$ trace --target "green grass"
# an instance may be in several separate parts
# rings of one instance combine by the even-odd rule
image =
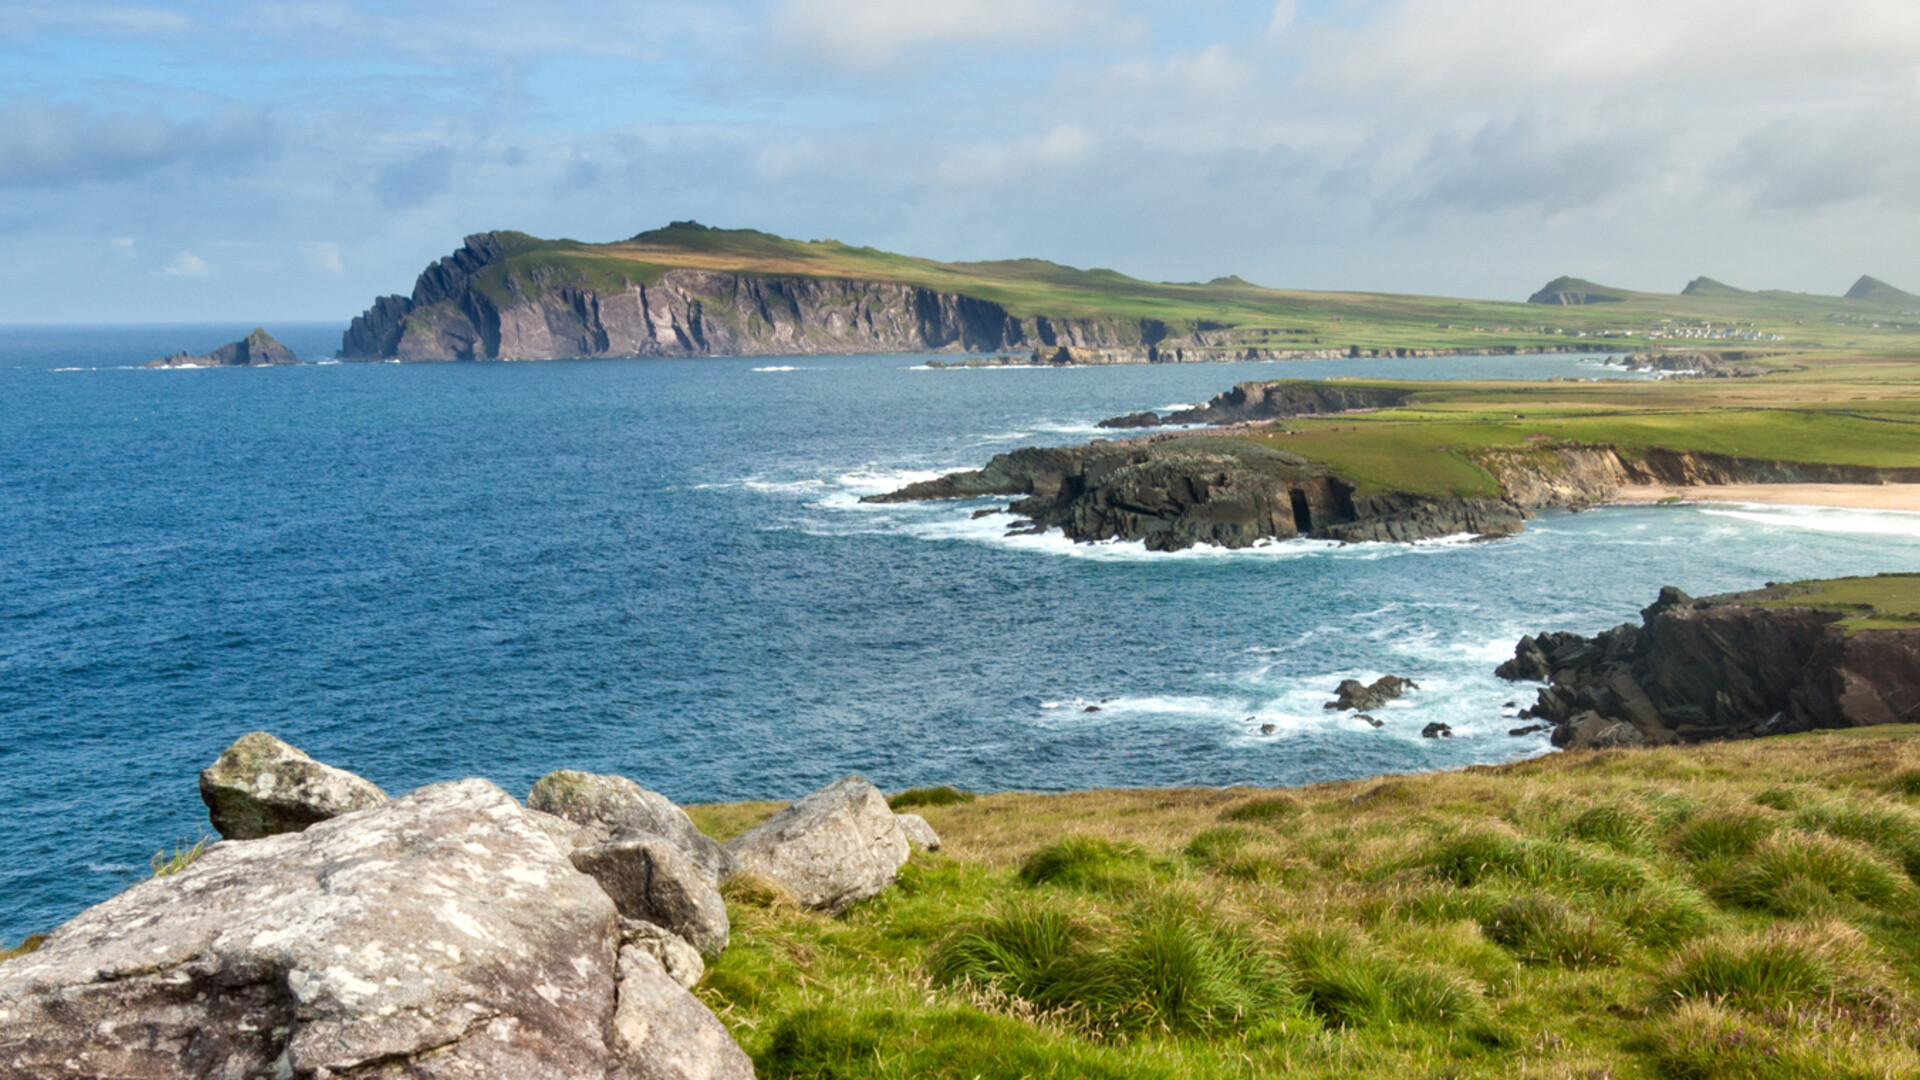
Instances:
[[[18,945],[9,947],[0,943],[0,962],[31,954],[39,949],[47,939],[47,934],[35,934],[24,938]]]
[[[950,786],[943,785],[934,787],[911,788],[888,798],[889,807],[897,811],[918,807],[954,805],[973,801],[975,795]]]
[[[201,837],[197,841],[177,841],[170,853],[163,849],[154,853],[150,859],[151,876],[156,878],[177,874],[198,860],[206,851],[213,838]]]
[[[765,1077],[1058,1077],[1562,1078],[1909,1077],[1920,1075],[1911,982],[1920,972],[1920,908],[1904,864],[1917,811],[1897,778],[1920,773],[1920,744],[1906,728],[1692,747],[1554,756],[1508,766],[1266,792],[1238,789],[994,796],[921,808],[946,842],[941,853],[916,853],[895,886],[835,919],[804,911],[752,882],[728,884],[734,943],[697,990],[741,1040]],[[774,807],[760,803],[736,813],[700,807],[701,816],[745,826]]]

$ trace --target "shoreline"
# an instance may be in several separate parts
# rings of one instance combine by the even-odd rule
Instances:
[[[1660,504],[1668,500],[1685,504],[1710,503],[1739,503],[1773,506],[1920,512],[1920,483],[1902,484],[1765,483],[1759,484],[1686,485],[1633,485],[1617,489],[1598,505],[1603,506],[1639,506]]]

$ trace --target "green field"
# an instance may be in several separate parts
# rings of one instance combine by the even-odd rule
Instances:
[[[1884,573],[1875,576],[1792,583],[1769,591],[1786,594],[1780,599],[1764,601],[1774,606],[1803,606],[1848,612],[1848,617],[1843,622],[1851,630],[1886,629],[1912,629],[1920,625],[1920,573]]]
[[[620,242],[593,244],[501,232],[509,255],[478,275],[477,286],[497,302],[558,285],[616,289],[630,283],[650,284],[671,268],[707,269],[737,274],[855,279],[909,284],[998,302],[1016,317],[1156,319],[1180,333],[1202,330],[1231,345],[1279,349],[1356,348],[1497,350],[1590,344],[1597,348],[1714,347],[1799,352],[1844,350],[1864,355],[1920,354],[1920,303],[1894,290],[1860,300],[1777,292],[1751,293],[1723,287],[1688,296],[1601,289],[1618,301],[1570,306],[1383,294],[1271,289],[1228,276],[1203,283],[1153,283],[1103,269],[1081,270],[1031,258],[986,262],[939,262],[826,240],[796,241],[750,230],[724,230],[679,222]],[[1648,338],[1648,334],[1715,333],[1715,338]]]
[[[918,807],[947,841],[941,854],[916,853],[897,886],[835,919],[801,911],[751,881],[729,884],[734,942],[697,991],[732,1027],[765,1078],[1299,1077],[1464,1078],[1909,1078],[1920,1074],[1920,888],[1920,745],[1902,728],[1671,749],[1558,755],[1510,766],[1322,785],[1284,792],[1235,789],[984,796],[971,801]],[[724,838],[772,811],[772,803],[692,808],[703,827]]]

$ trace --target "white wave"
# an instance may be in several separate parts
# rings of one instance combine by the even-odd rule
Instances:
[[[79,371],[92,370],[84,367],[60,367],[60,368],[49,369],[54,372],[77,372]]]
[[[812,370],[789,365],[772,366],[757,367],[750,369],[754,372],[763,373],[788,372],[793,372],[803,370]]]
[[[124,874],[147,869],[133,864],[104,862],[88,862],[85,867],[89,872],[96,873]]]
[[[1920,538],[1920,513],[1908,511],[1849,509],[1822,507],[1734,503],[1721,506],[1701,507],[1700,511],[1704,516],[1725,518],[1763,525],[1843,534],[1904,536]]]
[[[820,491],[826,489],[828,485],[826,481],[816,478],[806,478],[791,480],[774,480],[755,478],[748,478],[739,482],[739,486],[755,491],[782,494],[800,494]]]

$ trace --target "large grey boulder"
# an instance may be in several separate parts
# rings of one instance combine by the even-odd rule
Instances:
[[[587,829],[595,841],[652,836],[670,839],[715,883],[728,871],[720,844],[700,831],[687,814],[663,795],[647,790],[627,778],[559,769],[544,776],[533,787],[526,802],[530,808],[552,814]]]
[[[425,788],[382,806],[317,823],[304,831],[215,846],[178,874],[146,881],[59,927],[39,951],[0,965],[0,1080],[375,1077],[653,1080],[750,1077],[752,1066],[716,1018],[670,978],[652,956],[631,963],[623,952],[614,904],[512,797],[485,781],[469,780]]]
[[[377,786],[354,774],[313,760],[301,751],[264,732],[252,732],[236,740],[199,777],[199,787],[213,825],[225,839],[242,840],[302,830],[317,822],[387,803],[388,795]]]
[[[890,885],[912,850],[907,836],[878,788],[854,774],[810,794],[724,846],[733,871],[758,873],[785,887],[803,906],[836,913]]]
[[[596,879],[623,916],[659,925],[682,937],[709,960],[718,958],[728,945],[729,923],[724,900],[705,876],[671,841],[656,836],[608,841],[570,852],[573,866]]]

